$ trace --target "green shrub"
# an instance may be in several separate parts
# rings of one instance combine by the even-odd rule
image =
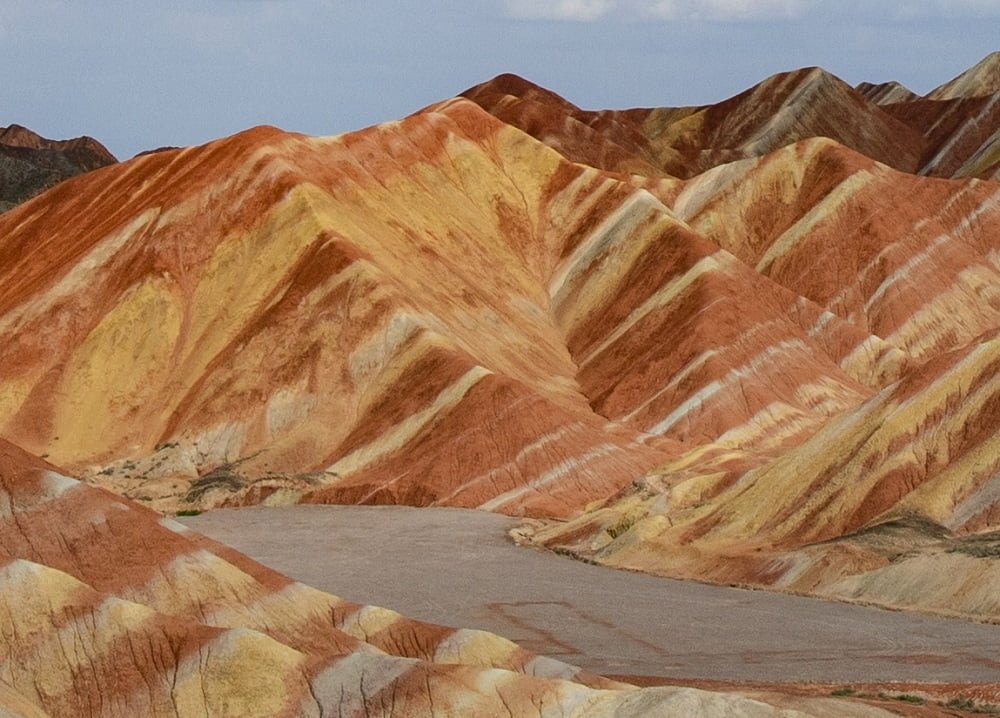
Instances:
[[[612,539],[615,539],[627,532],[630,529],[637,523],[637,517],[630,515],[625,515],[614,525],[607,528],[606,531]]]

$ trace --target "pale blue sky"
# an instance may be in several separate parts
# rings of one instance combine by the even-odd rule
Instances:
[[[424,0],[413,2],[376,0],[4,0],[0,20],[0,125],[18,122],[56,139],[85,133],[97,137],[122,159],[155,146],[195,144],[262,123],[315,134],[332,134],[399,117],[505,71],[516,72],[588,108],[698,104],[725,99],[775,72],[818,64],[852,83],[898,79],[920,93],[928,91],[1000,47],[1000,0]]]

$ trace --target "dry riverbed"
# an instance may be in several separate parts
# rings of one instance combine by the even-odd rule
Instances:
[[[764,682],[957,682],[1000,683],[1000,626],[903,613],[761,591],[743,590],[654,577],[591,565],[535,549],[515,546],[506,533],[517,521],[496,514],[456,509],[344,506],[295,506],[220,510],[181,519],[184,523],[299,581],[357,602],[386,606],[412,617],[445,625],[479,628],[502,634],[529,649],[605,674]]]

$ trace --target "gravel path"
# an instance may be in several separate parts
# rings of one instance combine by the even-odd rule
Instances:
[[[757,681],[1000,681],[1000,627],[875,609],[759,591],[749,591],[653,577],[589,565],[542,551],[514,546],[505,533],[516,521],[496,514],[455,509],[416,509],[401,507],[295,506],[215,511],[181,520],[186,524],[299,581],[357,602],[390,607],[412,617],[445,625],[481,628],[501,634],[528,648],[601,673]]]

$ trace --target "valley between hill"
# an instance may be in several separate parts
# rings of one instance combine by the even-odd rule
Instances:
[[[514,546],[507,534],[517,523],[503,516],[459,509],[417,509],[402,507],[309,506],[218,510],[181,520],[184,524],[298,581],[357,600],[363,598],[433,623],[481,628],[510,638],[522,646],[602,674],[779,683],[838,682],[848,685],[869,682],[985,682],[997,680],[1000,627],[783,595],[658,578],[614,570]]]

